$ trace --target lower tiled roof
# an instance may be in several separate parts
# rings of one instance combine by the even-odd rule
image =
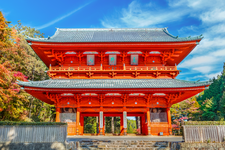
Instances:
[[[49,88],[94,88],[92,89],[101,88],[176,88],[193,87],[206,86],[210,84],[210,82],[197,82],[187,81],[175,79],[49,79],[51,80],[37,81],[33,81],[27,82],[17,81],[20,86],[30,87]]]

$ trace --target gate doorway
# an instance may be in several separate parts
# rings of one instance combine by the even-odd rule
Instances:
[[[87,135],[91,135],[89,134],[93,135],[97,135],[98,133],[98,117],[94,117],[84,116],[84,120],[83,133]]]
[[[137,117],[133,116],[129,116],[128,118],[127,116],[127,134],[130,135],[140,135],[141,133],[140,118],[141,117],[135,116]]]
[[[80,116],[80,135],[88,135],[86,136],[94,135],[98,135],[99,131],[99,114],[97,113],[81,113]]]
[[[134,136],[141,135],[145,135],[147,130],[147,125],[146,114],[144,113],[128,113],[127,116],[127,134],[132,136],[133,134]]]
[[[105,134],[108,135],[113,135],[115,136],[120,135],[120,124],[121,120],[120,117],[105,117]]]

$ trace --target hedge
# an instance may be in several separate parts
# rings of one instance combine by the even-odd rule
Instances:
[[[185,124],[183,125],[225,125],[225,121],[187,121],[183,123]]]
[[[9,121],[0,121],[0,125],[38,125],[42,126],[49,125],[67,125],[67,123],[57,122],[23,122]]]

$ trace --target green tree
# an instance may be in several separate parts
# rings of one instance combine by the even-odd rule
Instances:
[[[225,63],[224,65],[222,74],[217,76],[217,79],[213,78],[211,81],[212,83],[207,90],[205,90],[203,94],[202,94],[197,97],[197,101],[199,102],[201,106],[200,108],[202,112],[202,120],[213,121],[224,120],[225,114],[225,106],[224,108],[225,102],[224,96],[225,88]]]

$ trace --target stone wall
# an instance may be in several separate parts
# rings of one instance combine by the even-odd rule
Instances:
[[[183,150],[225,150],[225,144],[224,142],[222,143],[181,143],[180,145],[180,149]]]

